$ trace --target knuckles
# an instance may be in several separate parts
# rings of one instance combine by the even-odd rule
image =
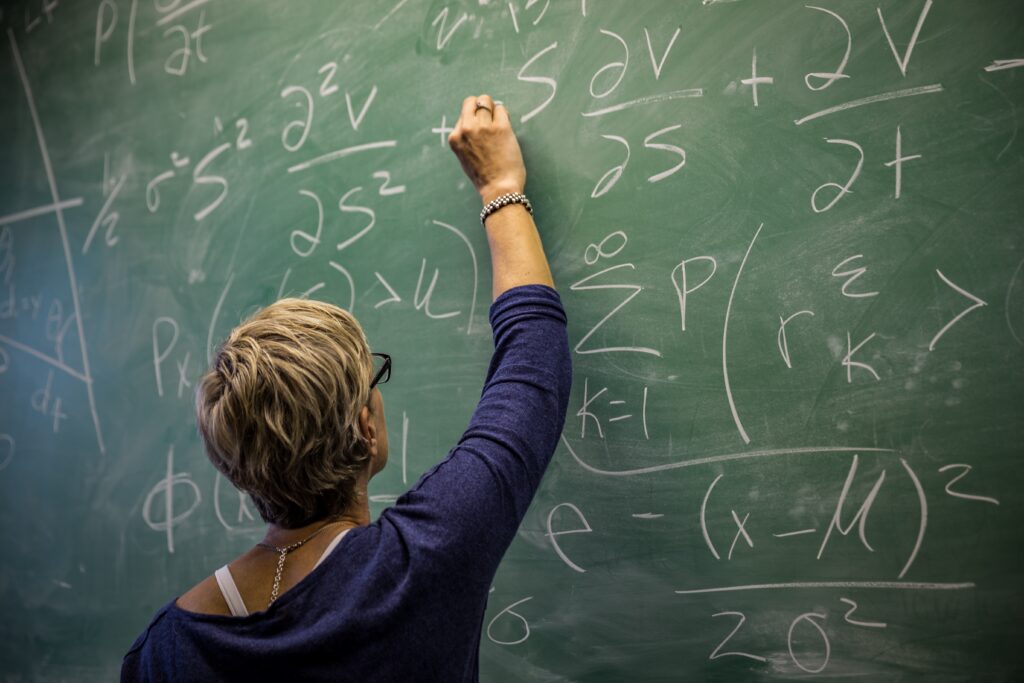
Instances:
[[[507,116],[494,117],[488,120],[474,115],[469,116],[460,116],[453,131],[449,134],[447,140],[451,149],[458,153],[472,148],[477,144],[493,144],[510,136],[514,138],[511,122]],[[465,98],[463,102],[465,108],[478,101],[485,96]]]
[[[458,127],[450,133],[448,137],[448,144],[454,149],[460,145],[463,139],[462,129]]]

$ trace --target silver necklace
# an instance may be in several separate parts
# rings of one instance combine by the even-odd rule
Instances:
[[[276,572],[273,585],[271,596],[268,603],[268,609],[279,596],[279,589],[285,561],[287,555],[319,534],[334,522],[328,522],[307,537],[301,540],[286,546],[279,547],[263,542],[257,544],[258,546],[272,550],[279,553]]]

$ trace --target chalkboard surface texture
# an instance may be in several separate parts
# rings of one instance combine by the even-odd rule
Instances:
[[[446,144],[463,96],[486,92],[508,105],[529,169],[527,188],[568,316],[575,378],[567,423],[544,482],[496,576],[481,629],[482,681],[644,682],[809,679],[864,681],[1017,681],[1024,671],[1024,17],[1019,0],[350,0],[28,0],[0,7],[0,681],[109,681],[117,677],[122,655],[156,610],[259,540],[264,528],[252,504],[208,465],[192,418],[195,384],[220,340],[248,314],[284,295],[319,298],[353,310],[375,348],[394,357],[394,379],[384,388],[392,464],[371,483],[371,513],[378,515],[456,443],[478,399],[490,352],[490,264],[477,199]]]

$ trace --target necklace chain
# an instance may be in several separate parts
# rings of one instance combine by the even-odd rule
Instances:
[[[279,590],[285,561],[287,555],[318,535],[334,522],[328,522],[308,536],[301,540],[286,546],[280,547],[267,543],[261,542],[256,545],[272,550],[279,553],[276,572],[273,585],[271,596],[268,603],[268,609],[279,596]]]

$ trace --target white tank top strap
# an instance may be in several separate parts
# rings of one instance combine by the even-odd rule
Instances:
[[[245,606],[228,566],[225,565],[215,571],[215,577],[221,592],[228,606],[232,616],[239,617],[248,616],[249,612]],[[330,554],[337,546],[343,538],[351,529],[346,529],[337,535],[327,547],[318,560],[314,568],[318,567]]]
[[[229,568],[226,565],[216,570],[215,575],[219,587],[232,615],[236,617],[248,616],[249,613],[245,606]]]
[[[314,567],[315,570],[328,556],[336,547],[342,539],[351,529],[346,529],[341,532],[335,537],[324,551]]]

